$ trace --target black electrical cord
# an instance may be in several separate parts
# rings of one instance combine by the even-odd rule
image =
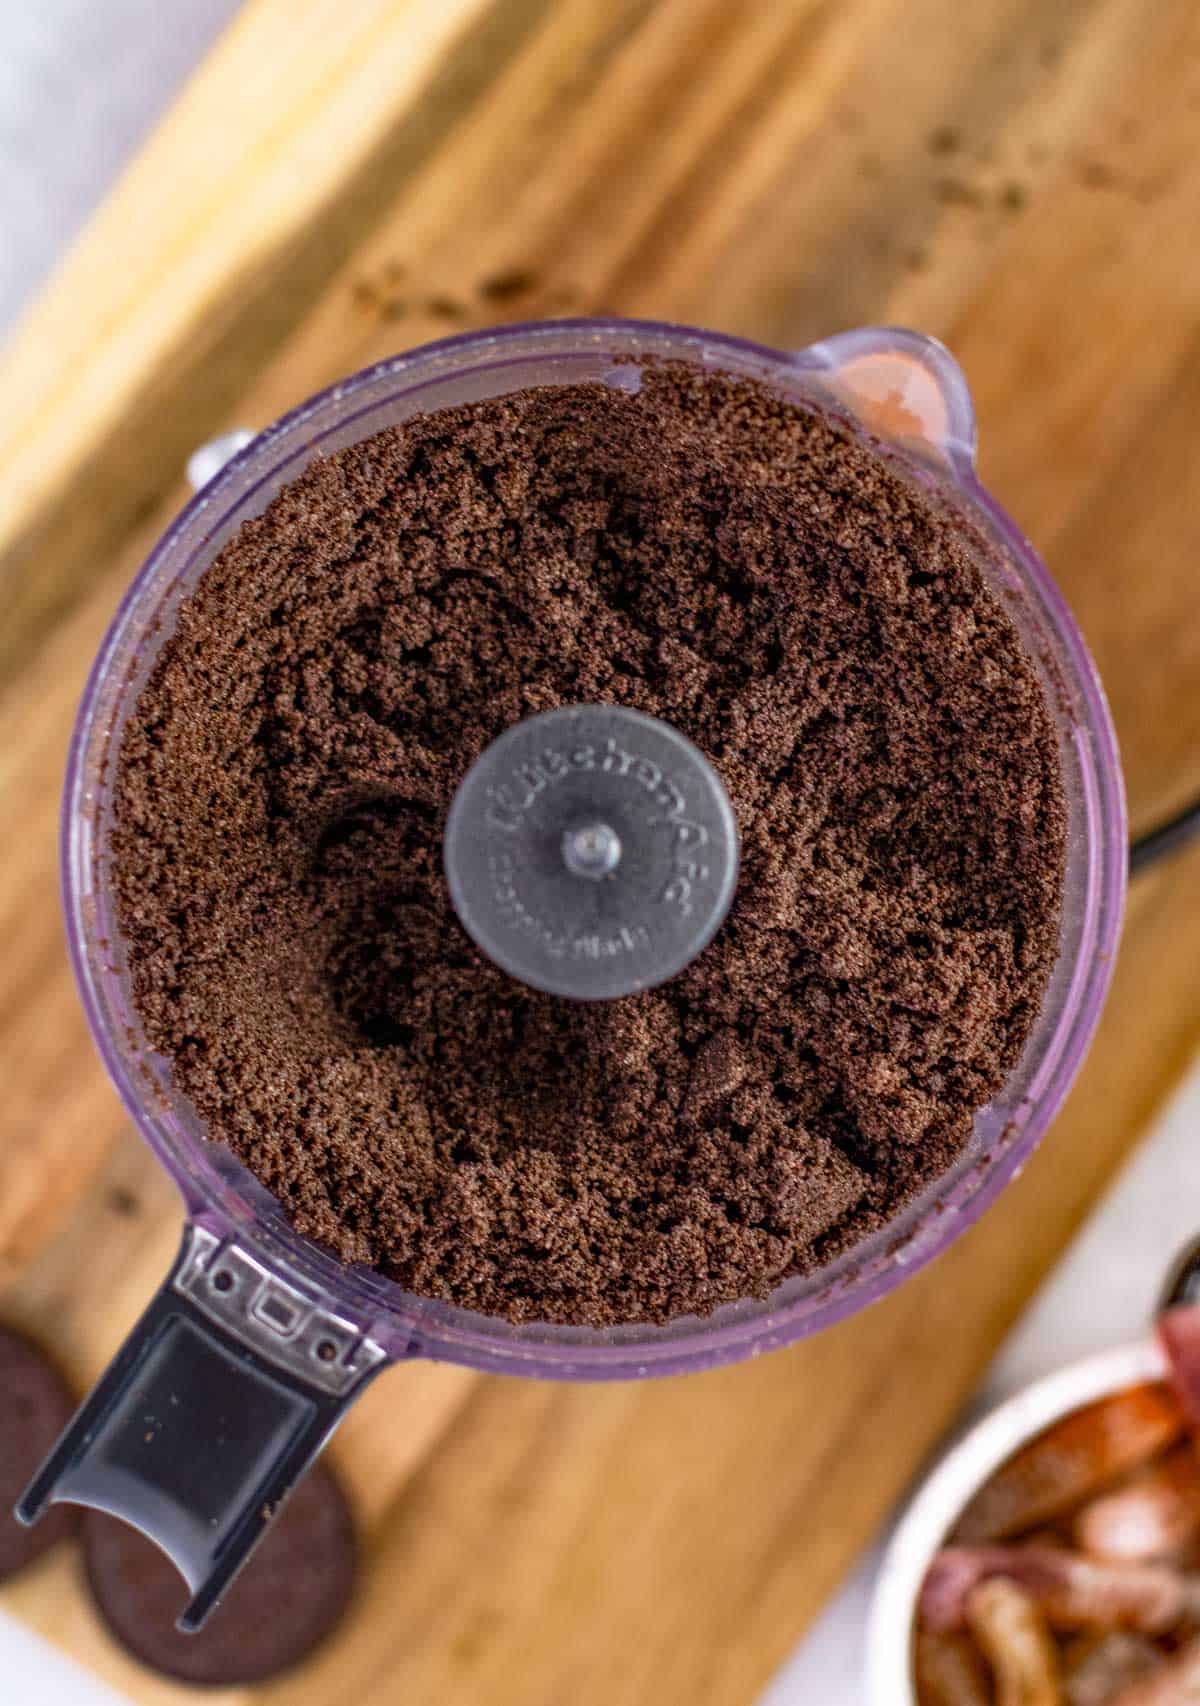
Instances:
[[[1200,833],[1200,799],[1195,799],[1171,819],[1133,841],[1130,850],[1129,864],[1130,874],[1134,875],[1176,850]]]

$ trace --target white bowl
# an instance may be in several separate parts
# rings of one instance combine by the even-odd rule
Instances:
[[[866,1699],[869,1706],[917,1706],[911,1659],[917,1597],[932,1559],[974,1492],[1022,1445],[1058,1419],[1094,1401],[1128,1388],[1167,1377],[1166,1359],[1156,1339],[1151,1336],[1097,1353],[1027,1386],[975,1424],[924,1481],[904,1515],[885,1554],[871,1607],[866,1644]]]

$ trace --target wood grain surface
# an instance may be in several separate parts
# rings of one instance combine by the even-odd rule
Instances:
[[[984,475],[1042,549],[1080,618],[1107,684],[1120,732],[1135,828],[1147,828],[1200,788],[1200,501],[1195,430],[1200,391],[1200,11],[1186,0],[454,0],[252,0],[30,314],[1,365],[0,768],[6,841],[0,876],[0,1032],[8,1116],[0,1158],[2,1312],[51,1344],[81,1387],[99,1372],[168,1264],[179,1224],[171,1189],[137,1144],[91,1050],[64,959],[56,895],[55,816],[66,741],[88,663],[123,586],[183,495],[180,469],[194,444],[231,423],[260,425],[336,375],[430,337],[495,321],[602,310],[695,321],[788,347],[860,321],[906,321],[945,338],[964,364],[978,402]],[[212,1694],[217,1702],[726,1706],[752,1701],[931,1447],[1019,1309],[1193,1055],[1200,1035],[1200,850],[1138,878],[1101,1035],[1063,1114],[1025,1175],[975,1230],[881,1306],[795,1350],[712,1375],[604,1389],[524,1383],[425,1365],[392,1372],[370,1390],[332,1448],[355,1496],[366,1552],[362,1591],[346,1629],[300,1673],[271,1687]],[[126,1660],[99,1630],[68,1548],[11,1584],[0,1601],[142,1703],[192,1699]]]

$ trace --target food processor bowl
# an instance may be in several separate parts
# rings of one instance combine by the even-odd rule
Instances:
[[[380,363],[325,390],[237,449],[161,538],[124,598],[87,682],[69,758],[63,821],[63,882],[70,948],[86,1011],[102,1057],[140,1133],[179,1186],[187,1219],[180,1256],[160,1291],[22,1501],[26,1521],[56,1498],[98,1505],[134,1522],[173,1556],[194,1593],[180,1626],[197,1627],[342,1412],[374,1374],[393,1361],[426,1356],[504,1373],[570,1379],[632,1378],[702,1369],[779,1347],[866,1307],[948,1246],[1021,1168],[1063,1099],[1097,1024],[1118,937],[1128,852],[1122,783],[1111,721],[1094,667],[1060,593],[1032,547],[975,478],[972,408],[963,376],[944,347],[911,331],[868,328],[829,338],[797,354],[687,327],[640,321],[560,320],[457,335]],[[786,397],[832,414],[947,510],[1018,629],[1039,672],[1058,733],[1068,818],[1060,949],[1038,1019],[1005,1088],[977,1117],[972,1141],[954,1166],[883,1229],[815,1274],[787,1279],[770,1297],[730,1303],[707,1318],[601,1329],[510,1322],[408,1294],[373,1271],[345,1266],[290,1226],[280,1205],[224,1146],[211,1141],[172,1083],[170,1063],[147,1046],[130,994],[109,871],[113,771],[122,731],[182,602],[226,543],[310,462],[418,414],[532,387],[595,381],[636,391],[642,360],[681,360],[762,382]],[[168,1406],[163,1429],[143,1427],[147,1404]]]

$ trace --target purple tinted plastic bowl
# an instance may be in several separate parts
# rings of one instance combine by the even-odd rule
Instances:
[[[1053,1118],[1092,1038],[1111,973],[1123,899],[1127,852],[1123,790],[1113,731],[1100,683],[1065,602],[1032,547],[974,477],[974,421],[963,376],[943,347],[912,332],[880,328],[851,332],[791,354],[691,328],[637,321],[577,320],[515,326],[450,338],[376,365],[320,393],[259,435],[196,496],[157,544],[123,601],[88,679],[69,755],[62,834],[64,896],[72,961],[98,1049],[138,1129],[180,1188],[188,1217],[223,1239],[233,1236],[280,1276],[359,1326],[392,1358],[424,1356],[507,1373],[560,1378],[627,1378],[702,1369],[779,1347],[844,1318],[885,1295],[953,1242],[1019,1171]],[[1069,814],[1065,899],[1059,956],[1039,1019],[1003,1093],[978,1116],[973,1142],[952,1169],[884,1229],[816,1275],[788,1280],[768,1300],[729,1304],[710,1317],[600,1331],[506,1322],[407,1294],[372,1271],[348,1267],[290,1228],[279,1205],[224,1147],[206,1141],[195,1115],[172,1088],[167,1062],[145,1047],[127,988],[106,870],[112,754],[176,607],[227,540],[311,460],[415,414],[524,387],[592,379],[637,388],[630,355],[680,358],[761,380],[798,401],[833,411],[958,514],[988,580],[1016,621],[1043,678],[1059,734]]]

